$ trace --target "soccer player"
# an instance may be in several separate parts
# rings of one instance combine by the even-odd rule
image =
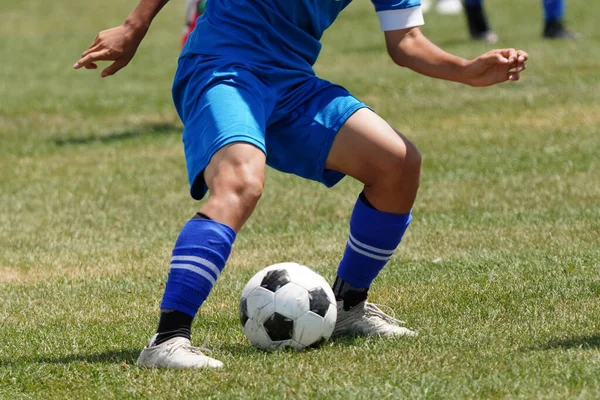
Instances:
[[[399,244],[411,220],[411,212],[420,181],[421,155],[410,141],[344,88],[317,77],[312,69],[321,48],[320,37],[351,0],[208,0],[206,12],[200,17],[181,54],[172,90],[175,106],[184,124],[183,139],[191,196],[199,200],[209,194],[196,215],[185,224],[174,246],[157,331],[138,358],[139,366],[181,368],[220,368],[223,364],[190,345],[190,332],[193,318],[207,297],[225,265],[237,234],[253,211],[263,191],[266,165],[332,186],[347,174],[363,183],[365,188],[358,196],[351,216],[349,235],[333,287],[338,303],[338,318],[333,335],[374,335],[390,337],[416,334],[366,300],[369,287]],[[428,76],[476,86],[487,86],[507,81],[517,81],[528,57],[524,51],[498,48],[469,61],[445,52],[424,37],[419,28],[423,23],[419,0],[373,0],[391,59],[398,65]],[[102,32],[76,63],[73,68],[96,69],[99,60],[114,61],[100,73],[105,78],[130,63],[153,18],[168,0],[141,0],[122,25]]]
[[[187,0],[186,9],[185,24],[181,40],[181,45],[184,46],[187,39],[195,27],[197,18],[205,12],[206,6],[206,0]]]
[[[483,6],[483,0],[465,0],[465,12],[467,19],[469,31],[472,39],[485,41],[489,43],[496,43],[498,39],[497,34],[490,29]],[[545,19],[543,34],[543,38],[554,39],[574,39],[575,37],[573,33],[566,29],[563,23],[563,19],[565,10],[565,0],[543,0],[544,15]]]

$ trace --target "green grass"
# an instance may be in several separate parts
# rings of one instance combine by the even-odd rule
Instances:
[[[322,398],[326,399],[375,398],[600,398],[600,76],[600,33],[596,26],[600,3],[569,0],[568,23],[584,37],[573,43],[542,41],[539,4],[510,0],[488,2],[490,20],[502,39],[499,45],[524,48],[532,56],[521,83],[480,89],[429,79],[391,65],[369,1],[356,1],[324,36],[324,50],[316,68],[322,76],[345,86],[413,140],[424,155],[423,179],[412,226],[399,251],[372,288],[373,301],[391,306],[421,336],[405,340],[339,339],[313,351],[264,353],[248,345],[237,319],[238,297],[246,281],[262,266],[291,259],[311,266],[331,280],[347,236],[347,220],[360,185],[348,179],[331,189],[269,170],[265,193],[256,211],[239,236],[227,269],[194,325],[194,342],[199,344],[210,329],[210,347],[227,368],[218,372],[140,370],[133,363],[155,328],[171,247],[182,225],[199,207],[189,198],[180,136],[181,126],[170,100],[170,86],[176,63],[183,2],[171,2],[159,16],[131,65],[114,77],[100,81],[96,72],[72,71],[71,66],[99,30],[119,23],[135,3],[110,0],[95,4],[71,0],[50,5],[40,0],[0,2],[0,144],[0,398]],[[423,31],[444,49],[472,58],[490,47],[468,41],[464,18],[429,14]]]

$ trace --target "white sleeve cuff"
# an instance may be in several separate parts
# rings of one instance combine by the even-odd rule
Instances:
[[[421,10],[421,6],[411,7],[412,8],[381,11],[377,12],[381,29],[383,31],[388,31],[402,29],[412,28],[412,27],[424,25],[423,15]]]

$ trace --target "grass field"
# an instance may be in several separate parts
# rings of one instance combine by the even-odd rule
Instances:
[[[531,54],[522,82],[482,90],[431,79],[394,67],[387,57],[371,5],[365,0],[357,0],[325,35],[323,55],[315,68],[323,77],[346,86],[418,145],[424,157],[423,180],[411,227],[400,249],[372,288],[372,301],[392,306],[397,316],[421,334],[418,338],[389,341],[363,338],[335,340],[314,351],[265,353],[248,345],[238,320],[238,298],[247,279],[264,266],[289,259],[307,264],[331,280],[346,240],[348,217],[360,186],[348,178],[332,190],[269,170],[266,189],[256,212],[239,235],[230,262],[195,324],[193,341],[198,345],[210,329],[210,347],[227,368],[217,372],[141,370],[134,366],[139,351],[154,332],[171,249],[181,227],[199,206],[189,197],[180,136],[181,126],[170,99],[170,85],[176,64],[184,1],[174,1],[163,10],[131,65],[116,76],[102,81],[96,72],[70,70],[73,63],[101,29],[120,23],[136,1],[107,0],[103,2],[22,0],[0,2],[0,338],[0,399],[190,398],[247,399],[314,398],[333,399],[464,398],[600,398],[600,32],[597,27],[600,2],[568,1],[568,23],[583,36],[575,43],[542,41],[540,1],[492,0],[487,3],[492,24],[501,38],[500,46],[521,47]],[[445,17],[429,13],[424,33],[446,50],[471,58],[488,49],[487,45],[468,41],[463,17]]]

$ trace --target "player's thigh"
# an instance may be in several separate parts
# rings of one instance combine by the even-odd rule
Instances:
[[[331,147],[326,163],[326,168],[338,171],[351,176],[367,185],[371,185],[382,179],[388,179],[392,176],[398,176],[403,173],[412,173],[406,169],[414,169],[417,174],[421,160],[418,150],[407,138],[396,130],[370,109],[362,108],[349,117],[339,130]]]
[[[197,66],[193,64],[187,68],[192,70],[190,77],[177,78],[174,87],[174,100],[184,124],[183,143],[192,197],[200,199],[205,195],[209,187],[205,178],[205,170],[211,165],[211,179],[215,181],[226,176],[224,171],[242,169],[248,163],[257,163],[257,167],[249,167],[245,170],[264,170],[264,154],[266,150],[265,138],[266,122],[273,108],[273,97],[268,88],[250,72],[239,66],[233,65],[211,65],[207,67],[200,62]],[[234,143],[244,143],[254,149],[251,151],[232,151],[225,148]],[[240,174],[239,179],[245,178],[248,174]],[[182,69],[180,61],[179,77]],[[203,67],[206,71],[198,73]],[[234,173],[231,179],[236,178]]]

